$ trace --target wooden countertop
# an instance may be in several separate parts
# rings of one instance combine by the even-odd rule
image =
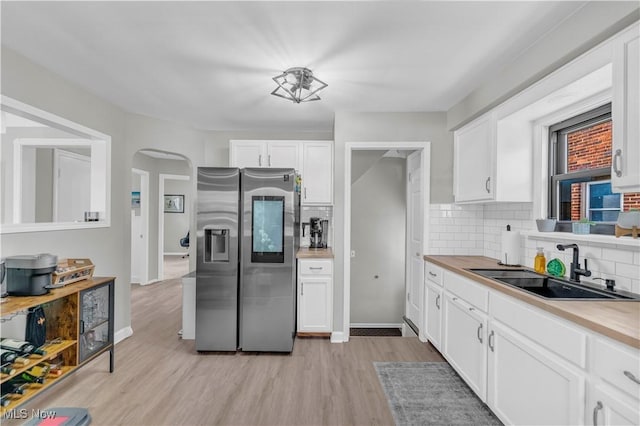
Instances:
[[[8,315],[17,312],[67,296],[89,288],[114,280],[114,277],[95,277],[88,279],[79,281],[72,283],[60,288],[52,289],[47,294],[38,296],[8,296],[2,299],[2,303],[0,303],[0,316]]]
[[[301,259],[312,259],[316,258],[317,259],[327,258],[331,259],[335,257],[331,248],[318,248],[300,247],[296,255],[296,258]]]
[[[586,328],[636,348],[640,350],[640,301],[633,301],[558,301],[543,299],[466,270],[472,268],[503,269],[514,269],[498,265],[496,259],[480,256],[462,256],[424,255],[425,260],[473,280],[479,283],[566,319]]]

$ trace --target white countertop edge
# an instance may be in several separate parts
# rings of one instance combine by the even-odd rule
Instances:
[[[530,230],[528,231],[521,231],[521,234],[531,239],[539,240],[558,241],[574,241],[590,243],[590,244],[615,248],[620,248],[625,249],[634,248],[640,251],[640,238],[636,239],[629,237],[621,237],[617,238],[611,235],[585,234],[587,235],[568,233],[570,232],[542,232]]]

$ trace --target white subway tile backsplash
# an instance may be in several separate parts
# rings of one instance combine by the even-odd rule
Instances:
[[[485,205],[469,205],[435,204],[430,206],[430,230],[429,253],[445,255],[482,255],[496,259],[500,257],[502,231],[508,223],[513,231],[536,230],[532,203],[494,203]],[[580,243],[580,261],[582,265],[586,257],[589,261],[589,268],[592,272],[592,278],[598,277],[615,279],[618,288],[640,294],[640,250],[634,247],[620,246],[613,248],[596,244]],[[543,247],[547,262],[554,258],[558,258],[564,262],[567,267],[567,276],[572,260],[572,250],[560,251],[555,248],[558,242],[532,239],[523,237],[520,263],[525,266],[532,267],[537,247]]]

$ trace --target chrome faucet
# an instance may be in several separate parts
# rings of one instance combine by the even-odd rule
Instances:
[[[577,244],[568,244],[566,245],[558,244],[557,247],[558,250],[563,251],[568,248],[573,249],[573,258],[572,262],[570,266],[570,280],[576,282],[580,282],[580,276],[584,276],[587,277],[591,276],[591,272],[588,268],[587,264],[587,260],[585,257],[584,264],[584,269],[580,269],[579,254],[579,249]]]

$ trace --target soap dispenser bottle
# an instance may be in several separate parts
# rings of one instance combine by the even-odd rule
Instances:
[[[539,273],[544,274],[546,270],[546,261],[543,249],[542,247],[538,247],[537,249],[537,253],[534,260],[534,270]]]

